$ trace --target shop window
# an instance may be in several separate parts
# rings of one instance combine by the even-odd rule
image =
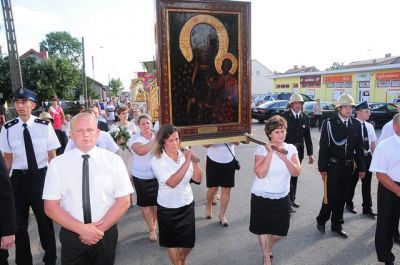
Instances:
[[[336,84],[335,82],[335,87],[338,88],[344,88],[345,87],[343,82],[337,82]]]
[[[335,83],[325,83],[327,84],[327,88],[334,88],[335,87]]]
[[[352,82],[346,82],[345,85],[346,88],[352,88]]]
[[[359,82],[358,83],[358,87],[361,88],[370,88],[370,82],[368,81],[361,81]]]
[[[377,83],[377,87],[389,87],[390,85],[390,81],[378,81]]]
[[[400,80],[392,80],[391,83],[391,87],[400,87]]]

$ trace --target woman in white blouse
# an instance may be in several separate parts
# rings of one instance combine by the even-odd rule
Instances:
[[[138,123],[141,131],[131,138],[129,145],[133,151],[132,154],[131,173],[137,196],[137,205],[141,207],[142,214],[148,226],[149,232],[149,238],[152,242],[157,240],[156,230],[157,224],[157,203],[158,183],[153,173],[151,166],[151,160],[153,156],[152,151],[156,142],[156,137],[152,130],[152,120],[150,116],[146,114],[143,114],[138,117]]]
[[[253,233],[258,235],[259,242],[263,255],[263,265],[271,264],[273,245],[284,236],[286,236],[289,228],[290,214],[290,203],[288,195],[290,188],[290,180],[291,176],[299,176],[301,169],[296,147],[292,144],[288,144],[284,142],[286,136],[287,122],[283,117],[277,115],[267,120],[265,127],[265,133],[270,141],[264,146],[258,146],[255,152],[255,161],[254,170],[256,177],[252,186],[250,225],[249,230]]]
[[[167,247],[169,257],[174,265],[180,265],[185,264],[186,257],[194,246],[195,242],[195,221],[193,193],[190,184],[192,182],[199,184],[202,179],[202,172],[199,163],[192,162],[193,151],[189,150],[181,151],[179,135],[177,129],[169,123],[161,127],[157,135],[157,143],[154,156],[151,161],[152,169],[158,181],[159,187],[157,201],[158,205],[157,210],[157,214],[159,229],[159,242],[160,246]]]

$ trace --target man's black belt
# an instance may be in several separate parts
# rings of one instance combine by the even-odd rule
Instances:
[[[334,158],[335,157],[330,157],[329,160],[329,162],[337,164],[350,165],[354,164],[353,163],[353,159],[350,159],[346,160]]]
[[[48,167],[44,167],[36,170],[32,170],[34,171],[27,169],[13,169],[13,173],[14,172],[18,174],[30,174],[40,172],[46,169]]]

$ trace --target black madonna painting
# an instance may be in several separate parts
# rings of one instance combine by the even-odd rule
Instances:
[[[158,34],[159,48],[158,52],[161,93],[161,114],[163,121],[185,129],[183,134],[193,134],[205,132],[205,134],[221,134],[242,133],[248,130],[246,125],[249,121],[249,100],[250,89],[249,80],[249,40],[244,37],[250,37],[249,26],[249,4],[244,2],[216,1],[211,2],[203,1],[158,1]]]

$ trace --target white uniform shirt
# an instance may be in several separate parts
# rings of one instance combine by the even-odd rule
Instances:
[[[39,122],[35,122],[36,116],[31,115],[31,116],[26,123],[31,137],[37,163],[39,169],[48,166],[48,151],[54,150],[60,147],[60,144],[51,124],[47,124]],[[18,122],[7,129],[4,125],[0,134],[0,148],[1,152],[12,153],[13,156],[12,169],[28,169],[28,165],[26,157],[23,133],[24,127],[22,126],[24,122],[18,117]]]
[[[96,222],[102,219],[115,202],[115,198],[122,197],[134,192],[122,159],[117,155],[100,148],[95,147],[89,151],[89,187],[90,199],[92,222]],[[45,200],[60,200],[61,207],[73,217],[84,223],[82,200],[82,180],[83,152],[76,148],[55,158],[51,162],[48,168],[42,198]]]
[[[386,123],[382,129],[381,134],[379,139],[379,143],[383,141],[385,139],[393,135],[394,134],[393,123],[393,118],[392,120]]]
[[[117,152],[119,148],[119,147],[115,142],[108,132],[102,131],[100,131],[99,138],[97,139],[96,146],[100,147],[113,153]],[[70,138],[68,141],[67,146],[66,144],[65,152],[73,149],[76,147],[74,141]]]
[[[158,132],[160,128],[160,125],[158,120],[157,120],[154,125],[153,127],[153,131],[156,132]]]
[[[261,178],[256,177],[252,185],[251,192],[256,195],[266,198],[275,199],[279,199],[285,197],[289,193],[290,187],[290,181],[291,175],[286,165],[282,159],[274,152],[272,158],[269,169],[265,177],[261,179]],[[284,147],[288,152],[287,156],[290,160],[293,155],[298,153],[298,152],[295,146],[291,144],[284,143]],[[266,157],[268,152],[264,146],[258,146],[255,151],[255,155]]]
[[[208,148],[207,152],[207,156],[212,160],[218,163],[227,163],[231,162],[234,158],[233,156],[234,154],[235,156],[234,148],[234,144],[230,143],[227,143],[227,147],[225,144],[214,144],[209,147]],[[229,151],[230,149],[233,154],[233,155]]]
[[[374,172],[380,172],[385,174],[389,176],[393,181],[400,182],[400,155],[397,154],[400,149],[400,138],[396,133],[388,138],[379,143],[376,148],[373,155],[372,160],[369,171]]]
[[[189,204],[193,201],[193,195],[192,190],[190,185],[190,181],[193,175],[193,166],[191,163],[184,177],[180,183],[174,188],[169,187],[166,183],[171,176],[182,166],[185,161],[185,155],[179,150],[179,155],[178,162],[173,161],[164,151],[159,159],[154,156],[151,160],[152,169],[158,181],[159,185],[158,195],[157,200],[158,204],[164,207],[169,208],[179,208]]]
[[[137,178],[142,179],[151,179],[155,178],[155,177],[153,173],[151,165],[151,160],[153,156],[152,151],[150,151],[146,154],[141,156],[141,155],[136,154],[132,149],[132,159],[131,174]],[[135,143],[140,143],[144,145],[151,142],[139,133],[137,134],[136,134],[129,140],[128,145],[130,147]],[[155,134],[152,134],[152,140],[155,136]]]
[[[364,133],[362,127],[362,123],[365,123],[365,125],[368,135],[369,146],[371,147],[371,144],[372,142],[376,142],[377,140],[377,136],[376,136],[374,128],[372,124],[366,121],[362,121],[358,119],[357,119],[361,124],[361,132],[363,140],[364,138]],[[371,148],[369,150],[365,150],[370,152],[371,150]]]

